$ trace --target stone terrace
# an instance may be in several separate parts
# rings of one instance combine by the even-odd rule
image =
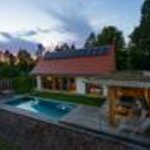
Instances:
[[[114,128],[109,125],[108,118],[108,101],[106,101],[101,108],[96,107],[84,106],[80,106],[70,113],[61,119],[61,123],[73,126],[80,128],[84,128],[88,130],[93,131],[97,133],[101,133],[105,135],[107,135],[113,138],[121,141],[122,138],[124,140],[121,142],[124,142],[128,145],[129,143],[132,144],[132,141],[136,146],[136,143],[140,143],[142,144],[146,142],[146,144],[150,145],[150,140],[145,134],[143,135],[138,135],[134,134],[131,132],[122,132],[119,128]],[[127,144],[126,141],[127,141],[128,141]]]

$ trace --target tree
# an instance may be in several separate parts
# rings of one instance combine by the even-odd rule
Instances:
[[[76,50],[76,46],[73,44],[70,46],[70,50]]]
[[[115,27],[113,26],[107,26],[109,27],[104,27],[101,32],[97,35],[96,35],[93,33],[91,33],[89,37],[87,39],[85,43],[85,48],[90,48],[102,46],[111,45],[112,43],[115,44],[116,59],[117,69],[121,70],[122,69],[126,69],[127,67],[126,53],[128,53],[125,50],[125,42],[122,32]]]
[[[34,62],[30,54],[31,53],[29,53],[25,50],[19,50],[18,55],[17,53],[18,65],[19,69],[24,73],[29,72],[32,68],[34,64]]]
[[[97,36],[96,46],[103,45],[108,45],[115,44],[115,50],[116,54],[115,52],[116,60],[116,66],[118,70],[126,69],[127,65],[126,54],[127,52],[125,50],[125,42],[122,32],[115,27],[113,26],[108,26],[103,28],[101,33]]]
[[[70,44],[64,43],[60,45],[55,45],[57,46],[53,49],[56,51],[62,51],[75,50],[76,48],[74,44],[73,43],[70,47],[69,45]]]
[[[107,26],[109,27],[105,27],[103,28],[101,33],[97,35],[96,46],[108,45],[114,43],[117,51],[122,50],[124,49],[125,43],[124,38],[122,32],[115,27],[113,26]]]
[[[150,0],[145,0],[141,10],[141,18],[139,26],[136,27],[130,36],[131,40],[131,44],[130,48],[131,52],[131,61],[132,67],[133,69],[150,70],[150,38],[149,34],[150,36]]]
[[[36,57],[39,58],[42,56],[45,50],[44,46],[43,45],[39,43],[37,46],[38,50],[37,48],[36,55]]]
[[[4,55],[4,62],[7,64],[11,63],[10,62],[10,58],[11,52],[10,54],[9,50],[5,50]]]
[[[16,66],[11,66],[7,64],[2,64],[0,68],[0,78],[10,78],[11,79],[15,77],[20,75],[20,72]]]
[[[54,49],[54,51],[62,51],[59,45],[56,45]]]
[[[9,62],[10,66],[14,66],[16,62],[16,59],[14,55],[12,54],[10,54],[9,58]]]
[[[61,50],[63,51],[70,50],[70,48],[68,44],[67,43],[63,43],[60,47]]]
[[[96,36],[94,32],[92,32],[87,39],[84,45],[85,46],[83,47],[88,49],[94,47],[96,43]]]

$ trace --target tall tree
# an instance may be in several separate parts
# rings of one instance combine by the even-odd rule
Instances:
[[[135,28],[133,32],[130,37],[131,39],[130,49],[131,53],[131,61],[132,67],[133,69],[150,70],[150,38],[149,34],[150,36],[150,0],[145,0],[141,10],[141,18],[139,26]]]
[[[37,45],[36,57],[39,58],[42,56],[45,50],[44,46],[40,43]]]
[[[4,55],[4,62],[7,64],[11,63],[10,62],[10,58],[11,54],[9,50],[5,50]]]
[[[95,46],[96,42],[96,36],[94,32],[90,33],[90,34],[86,41],[84,45],[84,48],[91,48]]]
[[[73,44],[70,46],[70,50],[76,50],[76,46]]]
[[[34,64],[34,62],[30,54],[31,53],[29,53],[25,50],[19,50],[18,55],[17,53],[18,65],[21,70],[21,71],[26,72],[30,71]]]
[[[56,45],[54,49],[54,51],[62,51],[59,45]]]
[[[122,32],[120,30],[113,26],[108,26],[103,28],[101,33],[97,36],[96,46],[102,45],[115,44],[115,48],[116,62],[116,66],[118,70],[126,69],[127,67],[126,51],[125,50],[125,42]]]
[[[73,43],[70,47],[68,43],[64,43],[60,45],[55,45],[57,46],[53,49],[56,51],[61,51],[74,50],[76,49],[75,45]]]
[[[68,44],[67,43],[63,43],[60,47],[61,50],[62,48],[62,51],[70,50],[70,48]]]
[[[101,32],[101,33],[97,35],[96,45],[98,46],[101,45],[106,45],[114,43],[117,50],[117,51],[122,50],[124,49],[125,43],[123,35],[121,31],[115,27],[113,26],[107,26],[109,27],[104,27]]]
[[[85,46],[83,47],[87,48],[100,47],[98,46],[111,45],[113,43],[115,44],[116,52],[115,50],[116,54],[116,59],[117,69],[121,70],[122,69],[126,69],[127,67],[127,62],[126,55],[127,55],[124,46],[125,48],[125,42],[122,32],[115,27],[113,26],[107,26],[109,27],[104,27],[101,32],[97,35],[96,34],[96,37],[94,33],[91,33],[87,40],[86,39]]]
[[[14,66],[16,63],[16,59],[14,55],[12,54],[10,54],[9,58],[9,62],[10,66]]]

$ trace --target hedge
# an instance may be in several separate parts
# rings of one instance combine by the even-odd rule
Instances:
[[[20,77],[14,78],[12,83],[13,85],[13,87],[16,93],[26,93],[31,92],[31,91],[35,86],[35,81],[34,77],[30,76],[25,76],[27,77]]]

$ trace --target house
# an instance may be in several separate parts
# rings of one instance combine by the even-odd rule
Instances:
[[[73,50],[65,51],[46,52],[45,54],[39,61],[31,73],[36,76],[37,85],[37,89],[40,90],[60,91],[64,91],[71,92],[79,94],[87,94],[85,93],[94,94],[105,94],[106,96],[106,88],[92,84],[85,83],[84,81],[93,78],[103,75],[109,74],[115,70],[115,68],[114,45],[110,45],[106,46],[103,46],[98,48],[88,49]]]

